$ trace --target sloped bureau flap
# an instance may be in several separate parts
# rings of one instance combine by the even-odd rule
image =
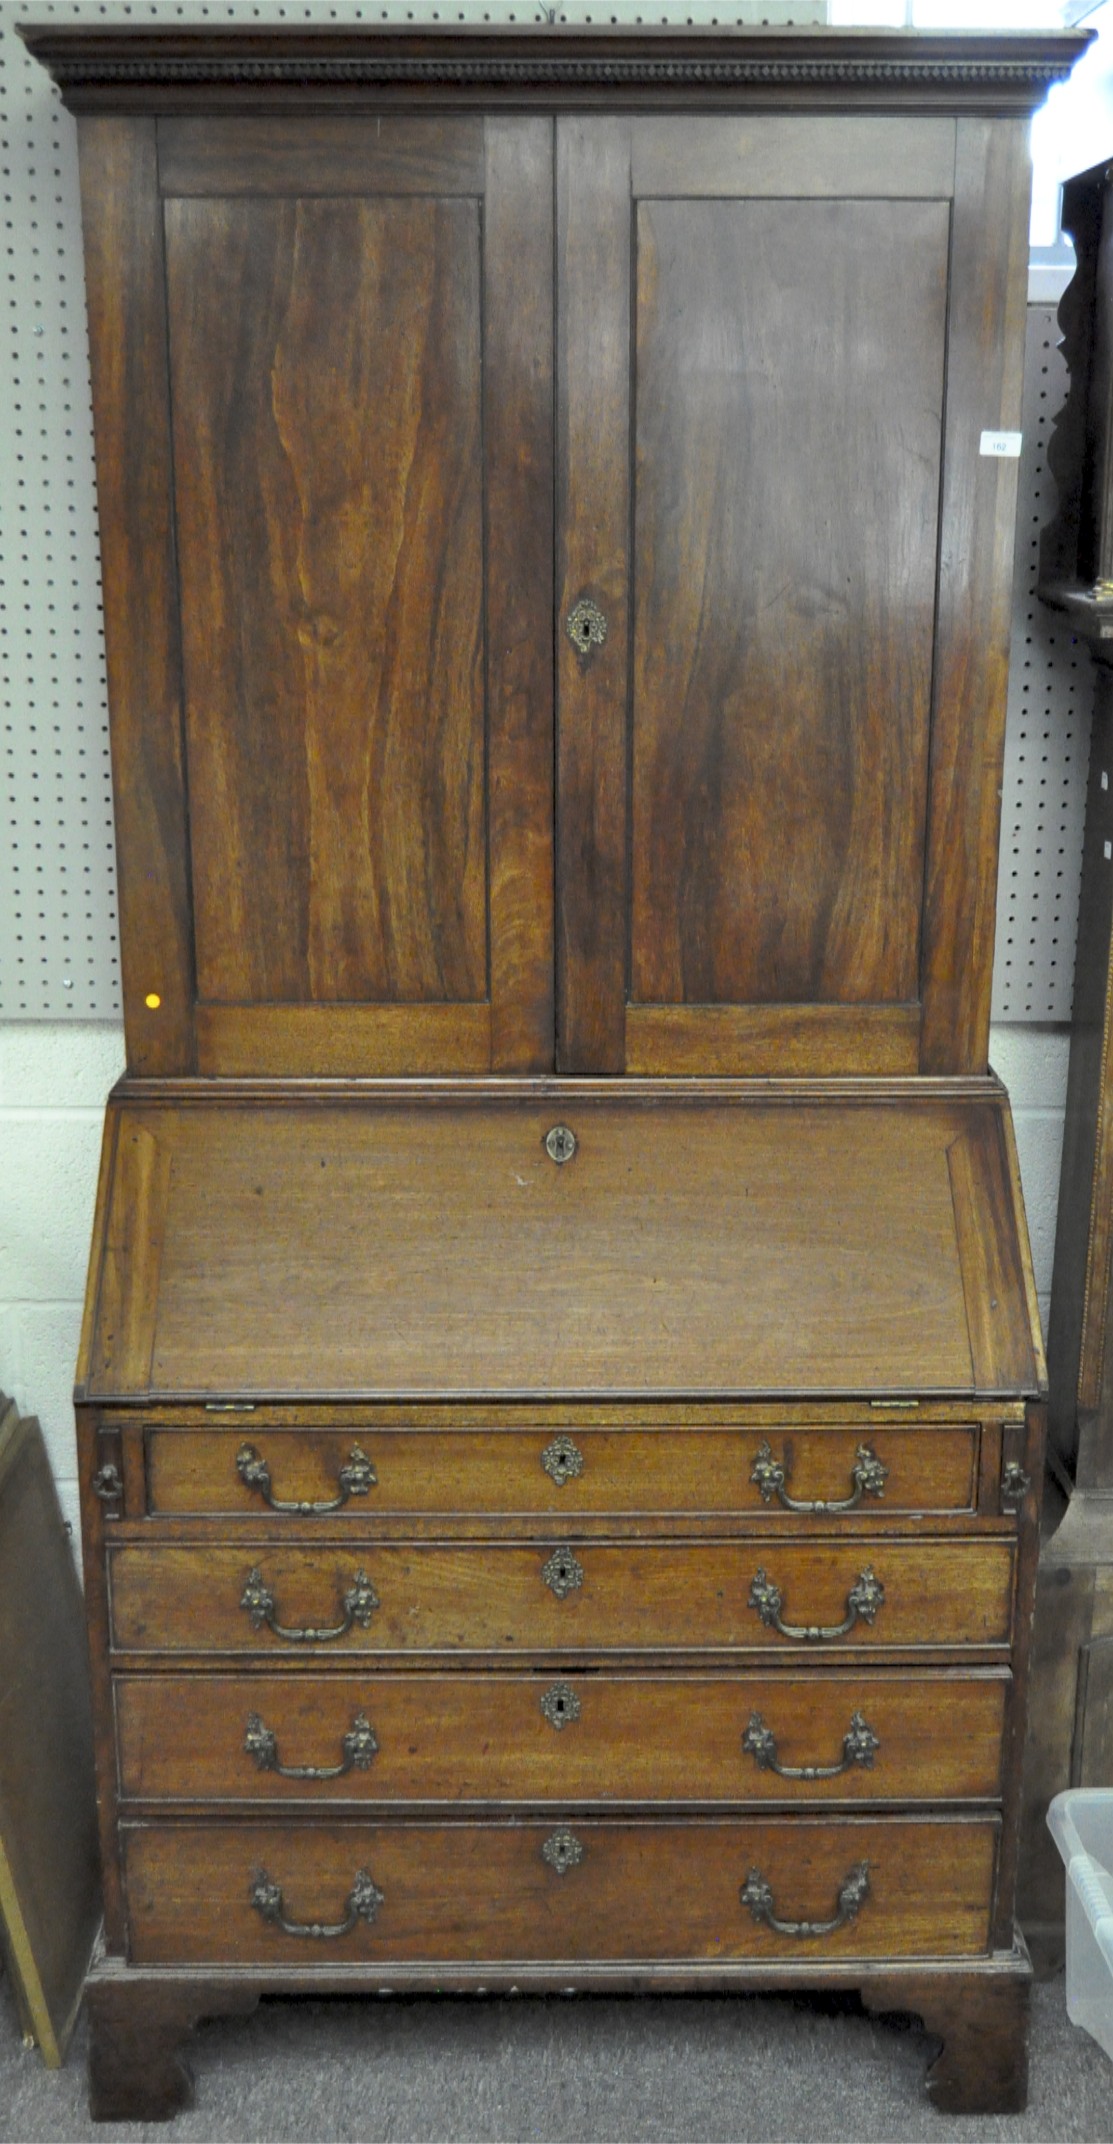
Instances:
[[[360,1095],[296,1102],[113,1103],[80,1375],[87,1397],[667,1394],[1035,1392],[1043,1379],[1025,1243],[1009,1158],[1003,1095],[994,1087],[976,1098],[757,1097],[621,1097],[596,1088],[469,1097],[451,1089],[418,1103]],[[560,1125],[575,1135],[571,1158],[553,1159],[545,1139]]]

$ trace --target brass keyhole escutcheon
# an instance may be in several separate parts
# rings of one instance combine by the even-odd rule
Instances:
[[[574,1132],[565,1124],[559,1124],[552,1127],[546,1136],[544,1142],[546,1150],[552,1160],[559,1165],[571,1160],[576,1151],[577,1141]]]
[[[570,1547],[563,1545],[554,1549],[541,1568],[541,1576],[544,1583],[560,1601],[584,1585],[584,1568]]]
[[[566,620],[566,628],[569,638],[579,654],[586,656],[605,643],[608,630],[607,620],[600,608],[589,598],[582,597],[573,607]]]
[[[579,1719],[581,1711],[580,1699],[573,1688],[565,1682],[557,1681],[545,1692],[540,1701],[540,1708],[544,1717],[555,1730],[560,1731],[568,1724],[572,1724]]]

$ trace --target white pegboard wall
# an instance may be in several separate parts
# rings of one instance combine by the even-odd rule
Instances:
[[[0,306],[0,674],[0,1014],[9,1018],[108,1017],[119,1013],[111,807],[92,456],[92,436],[74,126],[13,33],[15,11],[6,5],[0,18],[0,180],[3,234],[3,276]]]
[[[110,785],[75,128],[49,81],[15,36],[16,21],[520,21],[812,23],[827,19],[827,0],[697,0],[653,6],[642,0],[579,0],[558,9],[503,0],[410,6],[396,0],[73,0],[0,0],[0,150],[4,263],[0,316],[0,997],[0,1020],[118,1018],[120,1006]],[[993,1016],[998,1021],[1055,1021],[1069,1018],[1080,859],[1090,690],[1088,661],[1030,592],[1040,524],[1053,503],[1044,474],[1043,445],[1064,386],[1053,310],[1030,307],[1015,621],[1010,691]]]
[[[1047,609],[1036,596],[1041,531],[1055,510],[1056,490],[1046,462],[1047,442],[1066,393],[1067,379],[1054,306],[1034,305],[1028,307],[1022,421],[1024,442],[1020,464],[992,1014],[994,1022],[1068,1022],[1071,1013],[1093,682],[1090,658],[1060,615]]]

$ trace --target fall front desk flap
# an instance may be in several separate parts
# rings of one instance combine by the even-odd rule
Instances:
[[[1034,1295],[1002,1090],[986,1081],[981,1092],[915,1097],[619,1099],[595,1089],[469,1098],[458,1089],[421,1101],[353,1093],[314,1100],[124,1099],[110,1103],[78,1389],[92,1400],[220,1395],[421,1396],[588,1394],[1036,1393],[1044,1380]]]

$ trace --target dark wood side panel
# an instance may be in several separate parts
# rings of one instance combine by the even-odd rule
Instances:
[[[182,758],[180,659],[174,546],[162,232],[154,121],[96,117],[80,121],[80,162],[94,412],[118,862],[122,984],[129,1071],[145,1075],[187,1073],[195,1067],[192,1022],[193,958],[186,808]]]
[[[484,219],[484,381],[487,460],[487,564],[488,640],[491,1067],[498,1071],[544,1071],[554,1063],[553,706],[553,125],[549,119],[510,117],[486,122],[486,189]]]
[[[1103,661],[1093,667],[1095,688],[1072,1015],[1072,1028],[1049,1331],[1051,1434],[1066,1465],[1073,1468],[1078,1445],[1078,1417],[1101,1406],[1108,1323],[1107,1306],[1113,1258],[1113,869],[1104,849],[1113,836],[1113,672]]]
[[[294,194],[298,196],[368,194],[482,195],[484,182],[483,120],[477,116],[426,119],[403,116],[318,116],[300,113],[295,130],[288,120],[263,114],[243,117],[232,126],[211,117],[162,119],[158,131],[159,169],[162,190],[166,195],[215,196]]]
[[[116,1109],[109,1107],[106,1111],[102,1135],[97,1187],[77,1360],[75,1367],[75,1398],[82,1400],[92,1371],[94,1337],[104,1257],[120,1115]]]
[[[1034,1350],[1024,1266],[1027,1242],[1021,1248],[1017,1234],[1018,1218],[1000,1118],[976,1120],[949,1146],[947,1157],[976,1385],[981,1389],[998,1389],[1007,1369],[1033,1396],[1044,1381]]]
[[[626,731],[627,721],[630,381],[630,125],[622,119],[558,118],[556,131],[558,324],[557,507],[558,910],[557,927],[558,1068],[565,1072],[619,1073],[625,1064],[626,928]],[[569,638],[567,622],[575,604],[587,600],[602,610],[607,638],[580,651]]]
[[[91,1355],[91,1378],[124,1388],[142,1388],[149,1380],[161,1262],[166,1230],[172,1160],[170,1144],[140,1121],[121,1119],[119,1126]]]
[[[642,201],[637,220],[637,470],[633,733],[632,1001],[644,1003],[906,1003],[917,998],[946,306],[948,210],[944,202],[785,200]]]
[[[1005,1431],[1005,1456],[1017,1460],[1029,1486],[1015,1502],[1019,1520],[1015,1615],[1014,1674],[1007,1707],[1004,1746],[1004,1819],[998,1870],[994,1933],[995,1944],[1004,1948],[1013,1937],[1021,1838],[1024,1762],[1031,1675],[1031,1652],[1041,1533],[1040,1518],[1044,1478],[1046,1407],[1041,1401],[1029,1406],[1025,1427]]]
[[[1028,130],[1018,121],[963,118],[958,124],[952,241],[939,594],[923,939],[921,1070],[982,1072],[987,1062],[1000,797],[1018,462],[979,455],[981,430],[1019,427],[1028,247]],[[986,245],[986,231],[1004,233],[1000,244]]]
[[[81,2001],[83,1980],[101,1918],[90,1696],[83,1599],[39,1421],[23,1418],[0,1392],[0,1615],[4,1653],[0,1682],[0,1913],[5,1961],[48,2068],[58,2069]]]
[[[117,1758],[110,1663],[110,1630],[107,1563],[104,1551],[105,1537],[115,1523],[109,1504],[95,1493],[92,1483],[103,1458],[96,1411],[80,1405],[76,1411],[79,1486],[81,1505],[81,1544],[92,1707],[97,1812],[106,1945],[110,1953],[122,1952],[125,1942],[125,1906],[116,1832],[117,1804]]]
[[[200,999],[299,1002],[475,1000],[487,997],[484,761],[479,211],[472,201],[392,198],[388,200],[171,200],[165,208]]]

